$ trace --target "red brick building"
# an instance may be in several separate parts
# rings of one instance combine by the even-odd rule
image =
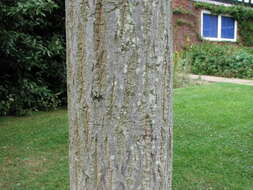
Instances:
[[[224,41],[229,42],[237,42],[239,38],[238,32],[237,21],[232,17],[228,15],[214,15],[206,10],[195,7],[195,2],[203,2],[213,4],[220,6],[230,6],[235,3],[243,3],[250,6],[253,6],[253,0],[173,0],[173,13],[174,43],[174,48],[176,51],[181,49],[187,45],[200,42],[202,39],[206,40],[222,42]]]

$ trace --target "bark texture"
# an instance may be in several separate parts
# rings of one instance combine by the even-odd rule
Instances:
[[[172,177],[172,72],[171,65],[172,59],[171,0],[66,0],[67,32],[68,101],[70,132],[70,190],[170,190]]]

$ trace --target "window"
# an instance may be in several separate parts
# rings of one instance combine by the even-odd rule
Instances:
[[[217,38],[218,36],[218,16],[207,14],[205,13],[203,16],[203,36],[206,37]]]
[[[235,42],[237,38],[237,24],[236,20],[229,16],[217,15],[213,15],[209,12],[208,11],[204,11],[202,12],[201,25],[201,34],[202,38],[209,40],[218,41],[233,41]]]
[[[229,17],[221,16],[221,24],[222,22],[221,31],[221,38],[228,39],[234,39],[235,37],[235,20],[233,18]]]

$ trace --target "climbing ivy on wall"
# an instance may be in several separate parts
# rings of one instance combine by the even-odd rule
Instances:
[[[196,2],[195,5],[196,8],[199,8],[208,10],[215,14],[227,14],[232,16],[238,21],[239,31],[239,32],[241,39],[242,44],[246,46],[253,46],[253,8],[248,7],[239,5],[231,6],[219,6],[211,4],[200,2]]]
[[[182,7],[177,7],[179,8],[174,8],[173,10],[173,14],[180,14],[184,15],[195,16],[193,12]]]

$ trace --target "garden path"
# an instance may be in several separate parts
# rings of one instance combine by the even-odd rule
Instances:
[[[228,78],[212,76],[202,75],[195,75],[191,74],[188,76],[192,79],[198,79],[210,82],[217,82],[232,83],[237,84],[248,85],[253,86],[253,80],[238,79],[234,78]]]

